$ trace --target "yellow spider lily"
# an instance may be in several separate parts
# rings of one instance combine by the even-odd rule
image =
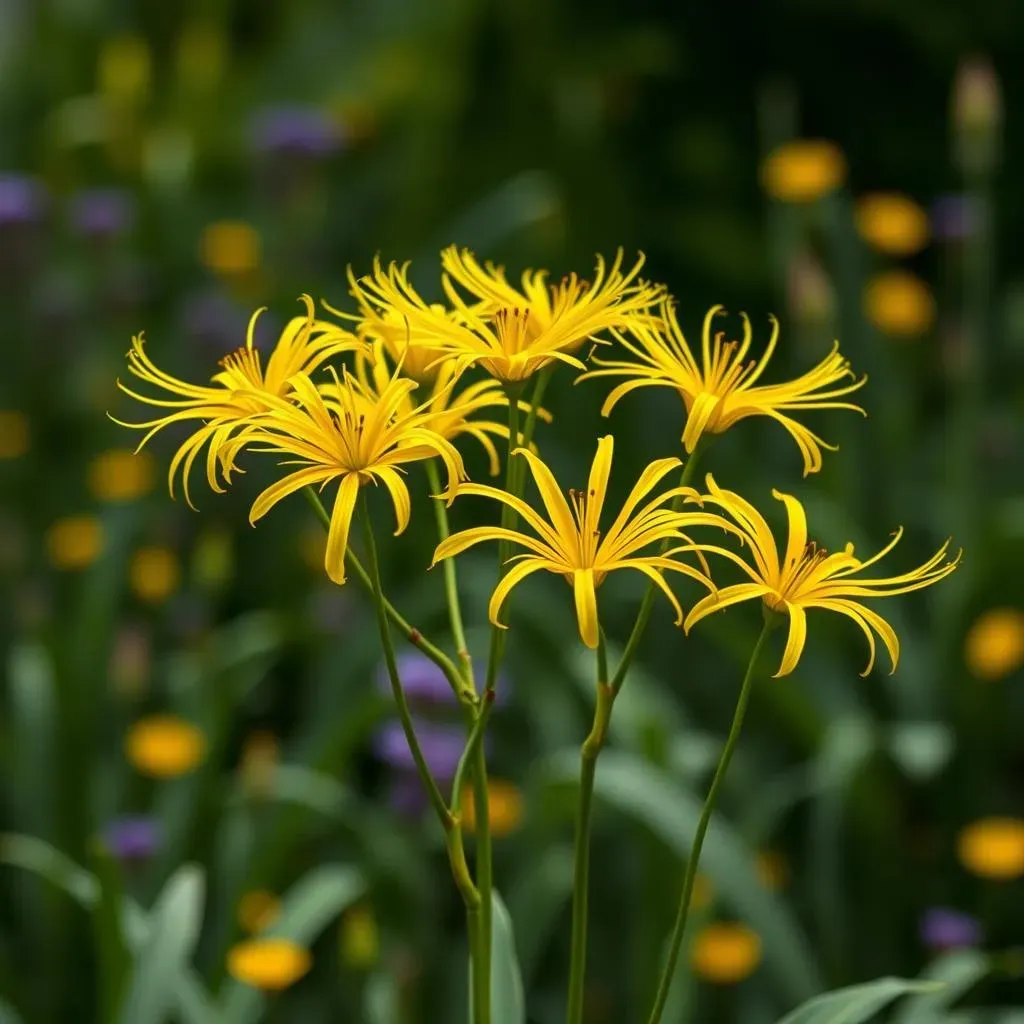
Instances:
[[[278,400],[271,411],[260,417],[229,442],[229,447],[262,445],[254,450],[294,456],[286,465],[302,466],[265,489],[255,500],[248,517],[253,525],[281,499],[304,487],[316,485],[322,490],[333,479],[341,480],[331,512],[324,567],[334,583],[345,583],[344,563],[350,526],[360,486],[372,482],[385,484],[396,512],[396,536],[408,526],[411,509],[410,495],[402,477],[402,465],[439,456],[448,470],[448,500],[453,499],[458,481],[466,477],[461,457],[449,441],[427,426],[423,406],[403,409],[409,394],[418,384],[395,375],[378,394],[343,370],[343,377],[326,396],[320,393],[307,375],[298,374],[292,378],[294,404]]]
[[[757,384],[772,355],[778,338],[778,322],[772,317],[772,335],[760,360],[744,362],[753,337],[749,319],[743,314],[744,340],[724,342],[724,331],[711,336],[713,318],[725,311],[717,305],[706,314],[703,326],[701,360],[697,360],[684,337],[670,301],[661,305],[662,326],[656,328],[640,321],[630,326],[631,341],[615,330],[611,333],[632,358],[591,361],[600,368],[583,373],[577,380],[608,376],[629,378],[612,389],[601,410],[606,417],[621,398],[635,389],[652,386],[673,388],[681,395],[688,413],[682,443],[691,454],[704,433],[721,433],[741,419],[758,415],[774,418],[791,434],[803,457],[805,476],[822,468],[821,448],[836,450],[789,414],[808,410],[847,409],[865,414],[862,407],[838,400],[862,387],[867,377],[856,378],[836,346],[816,367],[792,381],[770,385]]]
[[[201,424],[176,452],[170,464],[168,479],[173,498],[175,473],[181,467],[185,500],[192,506],[187,483],[194,460],[207,443],[207,479],[213,491],[222,492],[217,473],[218,463],[227,480],[240,446],[233,446],[231,459],[225,456],[225,443],[255,415],[265,412],[276,399],[289,398],[291,391],[290,379],[297,373],[310,373],[334,355],[366,346],[352,334],[315,318],[312,299],[303,295],[307,316],[293,318],[285,327],[263,370],[260,353],[254,347],[254,328],[261,309],[250,318],[245,346],[221,360],[221,371],[212,377],[210,385],[195,385],[176,378],[158,368],[145,352],[143,335],[134,336],[127,358],[130,372],[174,398],[145,396],[118,382],[119,389],[142,403],[174,410],[148,422],[119,424],[148,431],[138,446],[138,451],[162,428],[176,422],[195,421]]]
[[[610,268],[599,256],[594,281],[588,284],[571,275],[555,286],[547,285],[545,271],[526,271],[521,292],[509,286],[501,269],[488,264],[484,271],[468,252],[451,247],[443,253],[442,283],[453,308],[451,312],[425,302],[408,280],[408,265],[390,264],[386,271],[376,259],[372,273],[355,284],[358,300],[407,325],[410,346],[427,345],[455,359],[458,374],[471,365],[480,365],[490,375],[506,383],[517,384],[556,360],[584,370],[585,364],[571,353],[589,338],[607,329],[627,326],[659,297],[662,289],[635,280],[644,261],[641,257],[631,270],[623,274],[621,249]],[[457,282],[481,300],[471,304],[456,289]]]
[[[472,483],[459,486],[459,495],[470,494],[491,498],[512,508],[537,535],[491,526],[463,530],[442,541],[435,551],[433,565],[485,540],[509,541],[528,550],[498,583],[487,609],[492,624],[504,629],[499,612],[512,589],[530,574],[542,570],[562,575],[573,585],[580,637],[589,648],[597,647],[599,630],[596,589],[610,572],[627,568],[641,572],[660,588],[672,605],[680,625],[684,617],[678,601],[659,570],[684,573],[713,590],[714,586],[704,572],[665,555],[640,554],[641,550],[663,539],[688,539],[682,530],[693,525],[714,525],[736,532],[729,522],[716,514],[675,511],[662,507],[677,496],[697,499],[697,492],[688,486],[666,490],[636,512],[636,508],[664,476],[680,465],[679,458],[658,459],[644,470],[608,531],[602,535],[599,527],[611,468],[614,441],[611,435],[600,438],[585,492],[569,491],[571,505],[567,503],[552,472],[539,457],[520,447],[513,454],[526,458],[549,519],[545,520],[523,500],[497,488]],[[700,550],[693,544],[686,550]]]
[[[789,616],[788,640],[776,677],[787,675],[796,667],[806,641],[806,610],[814,607],[836,612],[851,618],[866,636],[871,656],[862,676],[871,673],[877,652],[873,631],[883,640],[895,672],[899,654],[898,636],[886,620],[856,599],[894,596],[926,587],[951,573],[959,563],[960,553],[947,562],[948,541],[927,561],[911,571],[894,577],[871,579],[856,575],[879,561],[894,548],[903,533],[901,528],[884,548],[865,562],[855,557],[853,545],[848,543],[842,552],[830,554],[808,539],[805,511],[797,498],[773,490],[773,496],[785,504],[788,521],[788,540],[782,560],[771,531],[761,514],[738,494],[719,488],[709,474],[706,481],[709,492],[699,500],[719,506],[734,520],[751,555],[748,560],[726,549],[702,545],[702,551],[721,554],[740,566],[752,581],[725,587],[701,599],[688,613],[685,623],[686,631],[707,615],[748,599],[761,598],[769,609]]]

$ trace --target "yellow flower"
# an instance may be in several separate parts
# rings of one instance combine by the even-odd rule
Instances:
[[[830,354],[813,369],[792,381],[762,386],[757,384],[771,357],[778,338],[778,322],[772,317],[773,333],[759,361],[745,361],[753,337],[749,319],[743,313],[744,341],[724,341],[724,331],[711,334],[714,317],[725,311],[718,305],[709,310],[703,323],[701,361],[697,360],[682,333],[671,302],[662,304],[663,323],[657,328],[636,324],[632,328],[633,341],[614,331],[615,337],[633,358],[610,360],[592,359],[600,368],[581,375],[579,380],[607,376],[626,377],[608,394],[601,411],[606,417],[623,396],[639,388],[655,386],[675,389],[685,402],[687,417],[682,442],[687,452],[693,452],[704,433],[721,433],[743,418],[761,415],[775,419],[791,434],[804,459],[804,476],[821,468],[821,448],[836,450],[789,414],[808,410],[849,409],[864,414],[859,406],[839,400],[864,385],[866,378],[857,379],[835,345]]]
[[[0,410],[0,460],[11,460],[21,457],[29,450],[30,432],[28,420],[22,413],[14,410]]]
[[[667,555],[639,554],[642,549],[660,540],[689,539],[680,531],[691,525],[712,525],[732,529],[719,515],[673,511],[662,507],[676,497],[697,496],[693,488],[675,488],[662,493],[633,515],[638,505],[665,475],[681,464],[677,458],[657,460],[644,471],[615,520],[602,537],[600,523],[612,461],[614,440],[611,435],[600,438],[586,491],[570,491],[571,509],[550,469],[534,454],[519,447],[513,454],[526,458],[550,521],[546,521],[520,498],[488,485],[468,484],[461,486],[458,493],[485,496],[509,506],[537,533],[535,537],[513,530],[487,526],[463,530],[442,541],[435,551],[433,563],[453,556],[484,540],[507,541],[526,548],[531,554],[518,556],[517,564],[502,578],[491,597],[488,612],[492,624],[505,629],[498,617],[510,591],[530,574],[542,570],[562,575],[573,585],[580,637],[589,648],[597,648],[599,629],[596,589],[610,572],[627,568],[641,572],[660,588],[676,611],[678,624],[682,621],[682,609],[659,569],[683,573],[714,589],[706,574]]]
[[[150,546],[139,549],[134,555],[129,566],[129,579],[132,592],[142,601],[155,604],[164,600],[177,588],[180,578],[180,567],[178,558],[174,551],[164,547]]]
[[[256,934],[269,928],[278,920],[281,910],[281,900],[273,893],[266,890],[254,890],[244,893],[238,904],[237,917],[240,927],[249,934]]]
[[[964,867],[974,875],[993,880],[1008,881],[1024,875],[1024,820],[1006,817],[991,817],[976,821],[962,830],[957,841],[957,854]]]
[[[373,967],[379,958],[380,940],[378,924],[372,907],[366,904],[360,904],[348,910],[343,916],[341,922],[341,955],[344,964],[351,969],[361,971],[367,970]]]
[[[359,300],[408,325],[410,345],[427,345],[456,359],[456,374],[473,365],[481,365],[490,375],[506,383],[520,383],[555,360],[583,369],[585,365],[571,353],[589,338],[611,328],[627,326],[662,295],[662,289],[636,280],[643,263],[642,256],[630,270],[623,274],[621,249],[610,269],[599,256],[592,285],[571,274],[555,286],[547,285],[545,271],[525,271],[522,292],[507,284],[502,269],[489,264],[482,270],[470,253],[451,247],[442,254],[446,270],[441,279],[456,316],[425,302],[408,281],[408,265],[390,264],[386,272],[377,259],[372,274],[353,284]],[[455,288],[456,281],[480,300],[470,305]]]
[[[266,938],[251,940],[237,944],[229,950],[227,961],[228,972],[236,979],[244,983],[269,992],[281,991],[291,986],[308,972],[312,964],[312,957],[307,949],[289,940],[281,938]]]
[[[149,47],[143,37],[127,34],[111,38],[104,44],[99,57],[98,74],[100,90],[114,101],[134,102],[144,97],[148,90],[151,76],[151,61]]]
[[[94,458],[89,465],[87,479],[89,490],[97,500],[104,502],[126,502],[135,500],[145,495],[152,489],[154,474],[154,461],[148,453],[142,452],[137,453],[127,449],[114,449],[102,453]]]
[[[59,519],[48,530],[46,536],[46,544],[50,561],[56,568],[71,570],[85,568],[94,562],[99,556],[103,548],[104,538],[102,524],[94,516],[78,515]]]
[[[781,560],[770,528],[757,509],[736,493],[718,488],[710,474],[706,477],[709,493],[700,500],[719,506],[738,524],[745,549],[749,546],[749,562],[727,549],[703,545],[703,551],[713,551],[735,562],[752,581],[725,587],[701,599],[686,616],[685,631],[706,616],[748,599],[761,598],[768,609],[789,616],[788,639],[777,677],[789,674],[797,665],[806,640],[806,610],[814,607],[836,612],[852,619],[866,636],[871,655],[863,676],[870,674],[876,655],[873,629],[883,641],[895,672],[899,654],[899,640],[894,630],[880,615],[855,599],[894,596],[926,587],[954,571],[961,554],[947,562],[948,540],[924,565],[892,578],[867,579],[854,575],[877,563],[896,546],[902,534],[901,528],[881,551],[863,562],[855,557],[853,545],[848,543],[842,552],[831,554],[808,539],[805,509],[795,497],[772,490],[773,496],[785,504],[788,521],[788,544]]]
[[[763,162],[761,174],[762,184],[767,194],[776,200],[792,203],[812,203],[841,186],[846,176],[846,162],[842,153],[834,143],[822,140],[798,140],[778,146]]]
[[[908,256],[918,252],[928,243],[930,232],[928,215],[914,200],[898,193],[876,193],[863,196],[856,203],[855,222],[858,233],[870,245],[882,253],[895,256]]]
[[[882,332],[897,337],[915,337],[928,330],[935,318],[935,301],[926,284],[913,274],[903,270],[890,270],[876,276],[868,282],[864,295],[864,309],[867,319]]]
[[[510,834],[519,828],[523,820],[525,805],[522,791],[512,782],[493,777],[488,779],[488,802],[489,822],[492,835],[499,838]],[[472,787],[467,787],[463,794],[461,809],[463,827],[471,834],[475,832],[476,824],[476,816]]]
[[[509,433],[508,424],[487,419],[470,419],[474,414],[485,408],[507,408],[508,399],[500,383],[491,379],[475,382],[459,389],[454,360],[448,359],[436,366],[434,376],[422,382],[421,388],[430,392],[422,406],[425,426],[452,442],[463,434],[475,437],[488,455],[490,475],[496,475],[500,468],[499,455],[490,435],[507,440]],[[382,343],[377,342],[370,358],[359,359],[359,376],[362,383],[380,393],[387,385],[389,378],[388,364],[383,353]],[[409,394],[399,408],[400,413],[412,413],[417,405]],[[396,362],[396,372],[404,376],[413,376],[406,372],[406,360],[402,359],[400,363]],[[321,394],[330,395],[335,387],[329,384],[320,386]],[[539,410],[539,417],[549,422],[551,417],[545,410]],[[518,405],[526,413],[531,407],[521,400]]]
[[[289,464],[302,466],[268,487],[256,499],[248,517],[253,525],[281,499],[306,486],[319,485],[321,490],[332,480],[341,478],[332,511],[325,555],[325,568],[329,577],[339,585],[345,582],[344,563],[351,521],[360,487],[373,481],[385,484],[395,508],[398,535],[405,530],[410,517],[411,499],[399,466],[437,456],[447,465],[450,501],[458,481],[466,476],[461,457],[449,442],[425,425],[423,407],[402,411],[404,401],[417,386],[416,382],[394,376],[379,394],[366,387],[345,370],[328,397],[321,394],[305,374],[297,374],[291,381],[297,405],[277,401],[273,410],[231,442],[230,459],[236,447],[258,444],[266,446],[257,450],[293,456]]]
[[[186,774],[198,766],[205,757],[207,746],[206,740],[202,732],[192,724],[176,716],[168,714],[156,714],[136,721],[127,734],[125,748],[129,762],[141,773],[157,779],[170,779]]]
[[[968,632],[965,643],[965,660],[971,674],[977,678],[989,680],[1000,679],[1014,672],[1024,664],[1024,612],[1014,608],[994,608],[983,613],[973,624]]]
[[[705,927],[695,936],[690,949],[690,960],[696,974],[705,980],[719,984],[732,984],[740,982],[751,975],[760,963],[761,955],[761,941],[757,933],[748,927],[738,923],[715,923]]]
[[[252,226],[242,221],[223,220],[211,223],[204,228],[199,242],[199,254],[204,265],[214,272],[226,276],[241,275],[255,270],[259,264],[261,244],[259,234]]]
[[[259,309],[250,320],[245,346],[221,360],[222,370],[212,377],[211,385],[195,385],[177,379],[156,367],[145,351],[142,335],[135,337],[127,357],[131,373],[172,397],[152,397],[139,394],[118,382],[120,389],[138,401],[172,410],[157,419],[141,423],[120,423],[125,426],[148,430],[138,447],[142,448],[154,434],[170,424],[185,421],[199,424],[195,432],[179,447],[170,464],[169,480],[172,496],[176,471],[182,469],[184,495],[189,503],[188,480],[194,460],[207,442],[207,478],[212,490],[223,492],[218,479],[218,462],[226,480],[233,466],[233,456],[239,450],[237,445],[227,457],[223,448],[228,439],[255,415],[267,411],[273,401],[292,396],[292,375],[311,372],[332,356],[362,347],[362,343],[347,331],[315,319],[311,298],[302,296],[308,315],[294,318],[285,327],[263,370],[260,353],[254,348],[254,331]]]

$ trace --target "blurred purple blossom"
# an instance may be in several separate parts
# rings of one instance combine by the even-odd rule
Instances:
[[[923,944],[933,950],[946,950],[954,948],[980,945],[982,936],[980,923],[975,917],[960,911],[946,907],[933,907],[923,914],[920,923],[920,934]]]
[[[251,127],[251,142],[256,151],[296,156],[317,157],[325,156],[337,149],[343,144],[344,138],[339,128],[325,113],[314,108],[301,106],[278,106],[264,109],[254,117]]]
[[[194,292],[186,298],[179,313],[184,333],[200,347],[207,350],[213,357],[218,359],[244,345],[251,311],[247,312],[227,294],[217,289],[209,289]],[[280,321],[268,313],[263,313],[257,320],[254,339],[255,348],[264,352],[268,351],[273,345],[280,333]]]
[[[401,772],[392,781],[388,796],[390,805],[400,816],[411,819],[419,818],[429,806],[428,796],[418,775],[414,772]]]
[[[25,225],[38,221],[44,213],[47,203],[46,193],[41,184],[31,177],[10,174],[0,175],[0,226]]]
[[[450,685],[444,674],[436,664],[424,655],[416,651],[406,651],[397,657],[397,669],[406,695],[413,703],[434,704],[452,704],[456,701]],[[377,685],[382,692],[390,695],[391,689],[386,666],[381,664],[377,674]],[[507,700],[508,681],[504,675],[499,675],[496,685],[496,700],[499,705]],[[478,685],[483,681],[478,677]]]
[[[938,240],[949,242],[961,241],[974,233],[978,228],[979,212],[976,201],[969,195],[957,193],[942,196],[932,204],[930,216],[933,233]]]
[[[465,743],[464,732],[460,727],[420,720],[415,723],[415,730],[425,759],[432,773],[440,780],[449,780],[454,777]],[[377,732],[374,742],[374,749],[379,758],[400,771],[415,771],[415,763],[401,724],[397,721],[389,721]]]
[[[102,188],[80,192],[72,199],[70,213],[71,224],[75,231],[84,237],[100,240],[112,238],[129,230],[134,222],[135,211],[133,197],[122,189]]]
[[[148,859],[154,855],[162,843],[163,833],[160,822],[151,817],[138,815],[120,817],[110,820],[103,831],[103,841],[114,857],[122,862],[133,863]]]

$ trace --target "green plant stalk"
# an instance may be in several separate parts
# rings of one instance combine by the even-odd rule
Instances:
[[[586,961],[589,874],[590,826],[597,758],[606,741],[614,695],[607,681],[607,657],[603,631],[599,631],[597,654],[597,698],[592,728],[581,748],[580,780],[575,829],[572,928],[567,1008],[567,1024],[582,1024],[583,1016]]]
[[[625,680],[627,673],[648,625],[656,594],[656,585],[649,582],[615,674],[609,684],[615,696],[617,695]],[[707,440],[703,437],[698,443],[685,464],[677,487],[689,486],[695,474],[700,454],[707,446]],[[681,498],[677,496],[671,504],[671,510],[678,511],[681,507]],[[668,538],[661,543],[660,554],[664,554],[670,542]]]
[[[384,605],[387,616],[408,642],[419,650],[440,668],[461,704],[472,707],[478,702],[475,691],[467,689],[455,664],[447,655],[407,621],[385,596]],[[352,550],[348,549],[346,553],[346,562],[369,594],[373,595],[373,584],[370,575]],[[330,517],[313,487],[305,487],[302,492],[325,529],[329,531]]]
[[[694,884],[704,841],[719,791],[737,745],[753,685],[755,669],[764,645],[778,618],[777,613],[766,611],[765,622],[751,654],[740,690],[730,730],[703,806],[687,861],[677,914],[671,937],[669,950],[661,976],[648,1024],[659,1024],[668,998],[684,936]]]

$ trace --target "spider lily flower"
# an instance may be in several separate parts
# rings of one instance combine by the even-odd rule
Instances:
[[[380,314],[407,325],[409,346],[428,345],[455,360],[457,374],[475,364],[503,383],[516,385],[530,378],[535,372],[557,360],[584,370],[586,365],[571,353],[589,338],[613,327],[626,327],[661,295],[661,288],[636,281],[643,259],[623,274],[621,250],[610,267],[599,257],[593,283],[586,283],[573,274],[555,286],[547,285],[545,271],[527,271],[523,276],[523,291],[517,291],[506,282],[502,269],[488,264],[482,269],[470,253],[452,247],[444,252],[443,286],[453,310],[426,303],[408,280],[408,266],[391,263],[385,271],[377,258],[372,273],[355,284],[359,300],[377,308]],[[454,285],[461,284],[478,301],[468,302]]]
[[[218,477],[218,465],[227,482],[240,446],[234,444],[228,457],[226,444],[252,417],[267,412],[277,400],[293,397],[291,378],[298,373],[310,373],[336,354],[360,349],[366,345],[351,333],[316,319],[311,298],[302,296],[308,314],[294,318],[287,324],[263,368],[260,352],[254,347],[254,334],[260,309],[250,319],[245,346],[221,360],[221,370],[212,377],[210,385],[197,385],[182,381],[159,369],[146,353],[142,334],[134,337],[127,356],[130,373],[165,393],[160,398],[138,393],[118,380],[118,387],[135,400],[172,411],[143,423],[126,423],[115,419],[120,425],[148,430],[136,450],[140,450],[158,431],[175,422],[197,422],[197,429],[180,446],[171,461],[168,477],[172,498],[176,473],[181,468],[185,499],[191,505],[187,482],[195,459],[207,444],[207,479],[214,492],[224,492]]]
[[[276,399],[273,409],[250,424],[227,445],[231,458],[236,447],[262,446],[254,450],[291,456],[286,464],[301,466],[264,490],[255,500],[248,517],[253,525],[284,497],[306,486],[318,485],[321,490],[332,480],[340,481],[331,516],[325,555],[325,569],[332,582],[345,583],[344,563],[350,526],[359,489],[369,482],[385,484],[395,509],[398,535],[408,526],[411,509],[410,495],[402,477],[402,465],[438,456],[448,469],[448,500],[453,499],[458,481],[466,477],[461,457],[449,441],[427,426],[423,407],[407,408],[407,395],[418,386],[414,381],[393,376],[378,394],[344,370],[342,380],[335,379],[331,393],[324,396],[304,373],[291,378],[294,403]]]
[[[458,493],[487,497],[511,507],[537,535],[491,526],[466,529],[442,541],[435,551],[433,564],[487,540],[506,541],[527,549],[497,585],[489,604],[488,613],[492,624],[505,629],[498,616],[511,590],[532,573],[542,570],[562,575],[573,586],[580,637],[589,648],[597,647],[599,630],[596,590],[610,572],[622,569],[637,570],[659,587],[673,606],[680,625],[684,617],[679,602],[662,575],[665,570],[687,575],[713,590],[714,585],[705,573],[672,557],[641,553],[643,549],[664,539],[689,539],[682,530],[693,525],[712,525],[736,532],[729,522],[717,514],[674,511],[663,506],[677,497],[697,498],[697,491],[688,487],[674,487],[636,509],[665,475],[680,465],[679,458],[658,459],[645,469],[607,532],[601,534],[600,523],[612,461],[614,439],[611,435],[600,438],[586,492],[570,491],[568,503],[552,473],[539,457],[520,447],[513,454],[526,458],[547,513],[547,521],[520,498],[489,485],[463,484]],[[697,544],[685,549],[699,551]]]
[[[708,494],[701,495],[700,502],[719,506],[739,527],[740,536],[750,555],[746,558],[724,548],[702,545],[702,551],[721,554],[739,566],[751,581],[724,587],[698,601],[687,615],[684,628],[688,632],[698,621],[710,614],[749,599],[761,598],[768,609],[789,616],[789,633],[782,660],[775,677],[787,675],[797,666],[806,641],[806,610],[820,608],[847,616],[862,630],[868,642],[870,657],[862,676],[867,676],[874,666],[876,651],[875,632],[882,639],[895,672],[899,655],[899,640],[890,623],[857,599],[894,596],[927,587],[953,572],[962,554],[948,560],[949,540],[924,564],[905,573],[887,578],[869,578],[859,574],[877,563],[897,545],[903,530],[897,530],[886,547],[863,562],[855,556],[853,544],[847,544],[843,551],[830,554],[808,539],[806,516],[802,504],[794,497],[773,490],[773,496],[784,503],[788,520],[788,540],[782,559],[769,526],[755,507],[735,493],[718,487],[710,473],[707,477]]]
[[[791,415],[809,410],[847,409],[866,414],[860,406],[840,400],[863,386],[867,377],[856,378],[836,346],[816,367],[792,381],[768,385],[758,384],[776,346],[779,330],[777,321],[771,317],[772,335],[759,361],[745,361],[753,337],[749,319],[743,313],[744,341],[724,341],[724,332],[712,333],[713,319],[724,311],[720,305],[709,310],[703,324],[701,358],[699,362],[682,334],[672,303],[666,300],[661,306],[662,324],[658,328],[639,321],[631,325],[629,339],[616,329],[612,334],[629,355],[616,359],[591,359],[598,368],[582,374],[578,380],[600,377],[627,377],[610,391],[601,409],[606,417],[622,397],[639,388],[655,386],[676,389],[685,403],[687,419],[681,442],[690,454],[705,433],[722,433],[739,420],[753,416],[767,416],[776,420],[791,434],[803,457],[805,476],[822,468],[821,449],[836,450]]]

